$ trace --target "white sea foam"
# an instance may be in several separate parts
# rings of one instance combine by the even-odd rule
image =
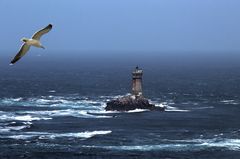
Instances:
[[[177,107],[171,106],[175,104],[176,103],[171,102],[166,102],[158,103],[153,101],[153,104],[154,102],[155,106],[160,107],[164,107],[166,108],[165,111],[172,112],[189,112],[191,110],[205,109],[210,109],[214,108],[213,106],[199,107],[200,106],[196,107],[189,108],[190,110],[185,109],[180,109]],[[199,103],[191,102],[186,102],[181,104],[193,105],[195,106],[198,105],[199,105]]]
[[[200,107],[192,108],[196,110],[207,109],[213,109],[215,107],[213,106],[207,106],[205,107]]]
[[[205,142],[199,145],[202,145],[200,146],[213,147],[219,147],[226,148],[230,150],[236,150],[240,151],[240,139],[224,139],[226,140],[215,142]]]
[[[20,139],[24,140],[27,139],[32,138],[47,139],[64,138],[83,138],[85,139],[90,138],[97,135],[104,135],[109,134],[113,131],[109,130],[101,130],[99,131],[88,131],[76,133],[57,133],[39,132],[27,132],[23,134],[17,135],[1,136],[1,138],[5,138]]]
[[[86,146],[86,145],[82,147],[89,147],[98,148],[118,150],[133,151],[144,151],[161,150],[170,150],[168,151],[176,150],[180,150],[180,148],[182,149],[188,146],[187,144],[163,144],[159,145],[140,145],[124,146]]]
[[[60,96],[54,96],[50,95],[52,96],[44,96],[33,98],[12,98],[4,99],[9,102],[7,105],[15,105],[37,107],[50,107],[55,108],[55,110],[35,111],[21,111],[17,113],[22,114],[24,115],[22,116],[17,116],[13,115],[12,117],[8,115],[4,116],[4,120],[8,119],[11,120],[22,120],[26,121],[51,119],[51,117],[58,116],[70,116],[84,118],[110,118],[113,116],[105,115],[102,114],[117,113],[121,113],[123,112],[109,111],[105,111],[104,109],[106,105],[106,99],[113,99],[121,97],[120,95],[116,96],[102,96],[98,99],[94,99],[92,100],[86,97],[82,97],[80,98],[77,96],[64,96],[66,97]],[[158,104],[155,106],[166,107],[166,111],[179,111],[186,112],[189,110],[183,110],[173,107],[167,105],[171,104],[171,100],[170,103],[165,102]],[[125,111],[125,113],[134,113],[138,112],[149,111],[147,110],[137,109],[135,110]]]
[[[0,126],[0,133],[8,132],[13,131],[18,131],[23,129],[29,127],[29,125],[24,125],[22,126]]]
[[[171,102],[163,102],[159,103],[155,101],[151,101],[151,103],[155,104],[156,107],[160,107],[165,108],[165,111],[172,112],[188,112],[191,110],[180,109],[176,107],[171,106],[175,104],[176,103],[169,101]]]
[[[176,107],[170,106],[166,106],[166,107],[165,111],[172,112],[188,112],[191,110],[180,109]]]
[[[125,111],[128,113],[134,113],[141,112],[150,111],[147,109],[137,109],[133,110]]]
[[[234,151],[240,151],[240,140],[238,139],[224,139],[219,141],[215,139],[195,139],[191,140],[172,140],[173,143],[162,144],[154,145],[132,145],[112,146],[99,146],[85,145],[82,147],[89,147],[100,148],[117,150],[136,151],[148,151],[157,150],[176,151],[198,151],[203,149],[214,148],[222,148]]]
[[[57,92],[54,90],[49,90],[48,92],[53,93]]]
[[[99,115],[104,114],[113,114],[122,113],[119,111],[107,111],[103,109],[104,110],[89,110],[88,113],[93,114]]]
[[[51,119],[51,117],[64,116],[69,116],[83,118],[111,118],[112,116],[99,115],[91,114],[91,113],[89,114],[87,110],[70,109],[63,109],[61,110],[42,111],[28,111],[18,112],[20,113],[29,114],[40,115],[45,117],[46,118],[50,117]]]
[[[77,133],[68,133],[58,134],[54,134],[50,135],[50,138],[55,138],[64,137],[68,137],[83,138],[90,138],[96,135],[104,135],[109,134],[113,131],[107,130],[109,131],[89,131]]]
[[[169,106],[165,103],[156,103],[155,106],[160,107],[164,107]]]
[[[105,106],[105,102],[102,100],[91,100],[87,98],[82,97],[80,100],[79,97],[71,97],[53,96],[42,96],[37,98],[29,98],[23,99],[22,97],[18,98],[6,98],[0,99],[0,103],[4,104],[4,106],[13,106],[11,105],[18,106],[29,106],[48,107],[70,107],[79,108],[89,106],[91,106],[95,108],[103,107]]]
[[[24,98],[20,97],[18,98],[12,98],[13,101],[16,102],[20,101]]]
[[[48,120],[53,118],[45,117],[34,117],[30,115],[17,115],[13,113],[9,113],[5,112],[6,113],[1,113],[0,118],[0,122],[1,120],[4,121],[16,121],[14,120],[21,121],[27,121],[27,122],[39,120]]]
[[[23,116],[17,116],[13,117],[14,120],[27,121],[42,120],[48,120],[53,118],[41,117],[33,117],[29,115],[25,115]]]
[[[223,100],[219,102],[221,102],[221,103],[234,105],[238,105],[240,103],[234,100]]]
[[[26,125],[23,125],[25,126],[9,126],[7,127],[8,129],[18,131],[16,130],[21,130],[30,126]]]
[[[98,115],[105,114],[113,114],[128,113],[132,113],[145,112],[150,110],[147,109],[133,109],[135,110],[123,111],[111,111],[101,110],[97,110],[87,111],[92,114],[97,114],[95,115],[100,114]]]
[[[91,111],[103,111],[105,106],[106,106],[105,102],[104,102],[100,100],[91,100],[87,98],[72,97],[52,96],[42,96],[38,98],[29,98],[25,99],[21,98],[8,98],[0,99],[0,102],[3,102],[4,106],[6,105],[9,106],[14,105],[18,106],[45,107],[49,107],[56,108],[56,110],[34,111],[20,111],[16,112],[19,114],[4,112],[0,112],[0,120],[18,120],[23,121],[44,120],[51,119],[51,117],[58,116],[70,116],[84,118],[110,118],[113,116],[108,116],[97,114],[95,115],[88,112]]]
[[[0,128],[0,133],[9,132],[11,130],[9,128],[1,127]]]

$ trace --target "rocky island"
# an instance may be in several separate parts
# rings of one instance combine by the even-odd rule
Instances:
[[[164,111],[165,108],[163,107],[157,107],[153,104],[150,104],[148,100],[143,96],[142,89],[142,80],[143,70],[142,70],[137,67],[136,67],[134,71],[132,73],[132,94],[127,96],[126,96],[107,102],[107,107],[106,105],[105,110],[110,111],[126,111],[138,109],[146,109],[153,110]]]

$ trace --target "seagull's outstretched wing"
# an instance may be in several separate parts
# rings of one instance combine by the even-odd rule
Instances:
[[[23,44],[21,47],[21,48],[18,53],[11,62],[11,64],[13,64],[19,60],[19,59],[25,55],[30,48],[30,46],[26,44]]]
[[[52,28],[52,24],[49,24],[48,26],[40,30],[35,33],[34,34],[32,37],[32,39],[39,40],[40,40],[41,36],[49,32]]]

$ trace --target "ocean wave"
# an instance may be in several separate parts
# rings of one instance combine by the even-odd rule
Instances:
[[[207,107],[202,107],[192,108],[195,110],[208,109],[213,109],[215,107],[213,106],[205,106]]]
[[[163,102],[159,103],[155,101],[151,101],[151,103],[153,103],[156,107],[160,107],[165,108],[165,111],[170,112],[188,112],[191,110],[181,109],[180,109],[176,107],[172,106],[173,105],[176,103],[172,102]]]
[[[44,120],[48,120],[53,118],[48,117],[36,116],[32,116],[28,114],[26,115],[17,114],[12,112],[6,112],[0,111],[0,121],[5,121],[3,122],[10,121],[22,121],[26,123],[27,125],[28,123],[29,125],[30,121]]]
[[[64,96],[40,96],[42,97],[30,98],[6,98],[0,99],[0,106],[3,105],[4,107],[9,106],[20,106],[43,107],[51,107],[51,109],[56,109],[54,110],[49,110],[23,111],[19,111],[11,113],[6,112],[0,113],[0,120],[21,120],[26,121],[41,120],[45,120],[52,119],[52,117],[61,116],[70,116],[82,118],[109,118],[113,117],[111,116],[95,114],[88,113],[91,111],[103,111],[106,105],[104,101],[105,100],[94,99],[90,99],[86,97],[70,96],[62,97]],[[17,113],[18,115],[15,114]]]
[[[155,106],[158,107],[162,107],[163,108],[168,106],[169,105],[165,102],[161,103],[155,103]]]
[[[41,120],[48,120],[53,118],[45,117],[32,116],[28,114],[29,115],[17,115],[14,113],[4,112],[6,113],[1,113],[0,116],[0,121],[28,121],[26,122]]]
[[[221,103],[234,105],[238,105],[240,103],[235,100],[223,100],[219,102],[221,102]]]
[[[47,92],[51,93],[55,93],[57,91],[53,90],[50,90]]]
[[[126,95],[121,95],[107,96],[99,96],[100,99],[107,100],[111,100],[121,98],[125,96],[129,96],[132,94],[129,93],[124,94]]]
[[[165,108],[166,108],[165,111],[172,112],[190,112],[190,110],[183,109],[179,109],[179,108],[167,105]]]
[[[112,116],[110,116],[94,114],[88,113],[90,112],[86,110],[70,109],[64,109],[60,110],[55,110],[47,111],[49,110],[43,111],[23,111],[18,113],[29,114],[39,115],[43,116],[48,117],[52,118],[51,117],[68,116],[83,118],[112,118]]]
[[[0,136],[0,138],[9,138],[19,140],[19,139],[24,140],[32,138],[45,139],[65,138],[81,138],[85,139],[93,137],[97,135],[104,135],[109,134],[113,131],[109,130],[100,130],[95,131],[89,131],[74,133],[57,133],[39,132],[27,132],[23,134],[15,135],[8,135]]]
[[[202,107],[201,104],[196,102],[189,101],[187,102],[183,102],[178,105],[180,105],[185,108],[183,109],[179,109],[181,108],[177,107],[177,104],[170,100],[165,102],[158,102],[159,101],[161,100],[159,98],[158,101],[157,100],[153,101],[150,102],[156,105],[154,106],[160,107],[164,107],[165,109],[165,111],[170,112],[188,112],[196,110],[208,109],[212,109],[216,107],[212,106],[205,105],[207,106],[204,105]]]
[[[126,111],[128,113],[132,113],[143,112],[150,111],[147,109],[136,109],[132,110]]]
[[[18,112],[19,114],[23,113],[24,114],[39,115],[47,117],[67,116],[69,116],[83,118],[110,118],[114,117],[110,114],[128,113],[136,113],[150,111],[147,109],[138,109],[126,111],[107,111],[103,109],[104,110],[88,110],[70,109],[63,109],[59,110],[55,110],[37,111],[26,111]]]
[[[106,114],[114,114],[129,113],[135,113],[142,112],[151,111],[147,109],[133,109],[135,110],[123,111],[113,111],[99,110],[95,111],[97,110],[87,111],[91,114],[95,114],[97,115]]]
[[[144,112],[149,110],[139,109],[121,112],[115,111],[105,111],[104,107],[105,108],[107,100],[114,99],[122,97],[122,95],[112,96],[101,96],[97,98],[81,97],[77,95],[69,96],[56,96],[50,95],[48,96],[44,96],[29,98],[25,98],[21,97],[17,98],[6,98],[0,99],[0,105],[7,106],[19,106],[42,107],[50,107],[55,110],[50,110],[28,111],[18,111],[19,114],[23,114],[23,116],[14,116],[4,115],[3,118],[5,120],[22,120],[26,121],[41,120],[47,120],[57,116],[70,116],[82,118],[110,118],[113,116],[103,114],[127,113],[131,113]],[[150,103],[152,103],[159,107],[165,107],[167,112],[189,112],[190,110],[181,109],[174,107],[174,102],[170,100],[167,102],[163,102],[159,103],[159,102],[150,100]],[[1,113],[0,116],[1,118]]]
[[[80,98],[78,97],[72,97],[54,96],[40,96],[42,97],[30,98],[21,98],[23,97],[15,98],[4,98],[0,99],[0,105],[7,106],[29,106],[48,107],[72,107],[79,108],[83,107],[83,108],[87,106],[91,106],[97,109],[99,109],[99,107],[104,107],[105,105],[105,101],[101,99],[102,100],[92,100],[85,97]]]
[[[13,131],[18,131],[23,129],[29,127],[28,125],[23,125],[25,126],[10,126],[0,127],[0,133],[3,133]]]
[[[159,150],[172,151],[193,151],[206,150],[210,148],[223,148],[229,150],[236,151],[240,151],[240,139],[224,139],[220,140],[214,139],[195,139],[191,140],[173,140],[171,141],[176,143],[172,143],[153,145],[132,145],[112,146],[93,146],[85,145],[82,147],[95,148],[99,148],[115,150],[134,151],[155,151]]]
[[[25,116],[20,116],[10,117],[10,120],[16,120],[25,121],[29,121],[44,120],[48,120],[53,118],[45,117],[34,117],[30,115],[23,115]]]

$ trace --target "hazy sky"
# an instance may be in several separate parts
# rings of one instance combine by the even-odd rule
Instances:
[[[17,51],[22,42],[18,41],[23,37],[30,37],[37,30],[51,23],[53,24],[54,28],[47,36],[43,37],[42,42],[49,51],[104,51],[163,52],[236,52],[240,51],[240,0],[43,0],[39,1],[31,0],[0,0],[0,23],[1,28],[0,33],[1,51]]]

